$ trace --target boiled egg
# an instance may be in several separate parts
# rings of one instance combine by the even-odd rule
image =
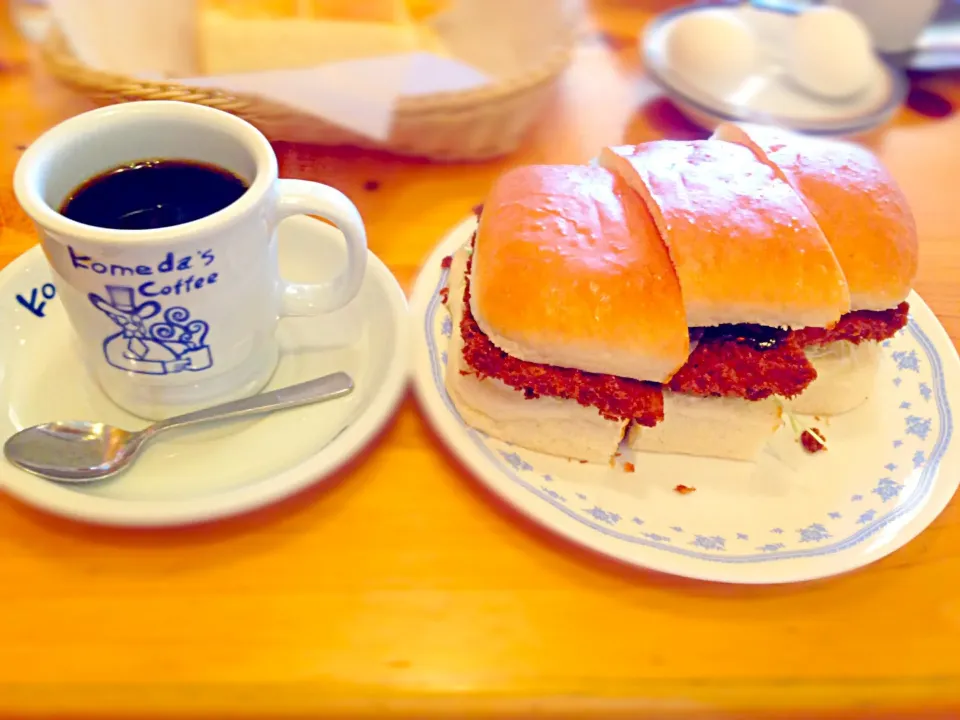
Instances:
[[[665,48],[665,59],[671,70],[688,83],[703,91],[713,94],[724,94],[734,89],[755,67],[759,53],[758,43],[750,27],[732,11],[721,8],[711,8],[686,13],[678,17],[666,28]]]
[[[839,99],[853,95],[865,88],[875,73],[876,63],[868,30],[858,17],[840,8],[827,6],[811,8],[801,13],[795,20],[789,45],[787,66],[791,77],[808,92],[831,99]]]

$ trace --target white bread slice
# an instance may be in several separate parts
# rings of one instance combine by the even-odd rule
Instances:
[[[200,64],[204,75],[214,75],[315,67],[327,63],[423,51],[446,56],[441,40],[426,25],[346,20],[319,20],[300,18],[246,18],[215,10],[203,12],[200,31]]]
[[[402,0],[201,0],[200,11],[215,10],[223,11],[238,17],[249,18],[270,18],[293,17],[334,20],[348,20],[372,22],[400,23],[409,20],[410,16],[406,3]]]
[[[772,397],[759,401],[750,401],[738,398],[693,396],[664,390],[664,420],[653,428],[632,424],[627,434],[627,444],[633,450],[649,452],[682,454],[750,461],[754,461],[781,423],[781,410],[777,400]]]

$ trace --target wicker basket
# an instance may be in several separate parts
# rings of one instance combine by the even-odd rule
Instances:
[[[157,81],[147,81],[100,71],[83,64],[73,53],[62,32],[53,26],[42,47],[42,57],[50,72],[60,81],[86,95],[99,105],[142,100],[176,100],[210,106],[242,117],[257,127],[271,140],[330,145],[346,145],[385,150],[401,155],[444,161],[482,160],[507,154],[515,150],[540,111],[550,90],[570,61],[575,40],[575,28],[571,27],[537,67],[505,82],[475,90],[405,98],[399,101],[389,139],[383,142],[375,141],[288,106],[251,96]]]

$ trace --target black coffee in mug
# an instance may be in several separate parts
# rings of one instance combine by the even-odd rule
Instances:
[[[60,208],[60,213],[70,219],[88,225],[102,228],[126,230],[143,230],[174,226],[203,218],[226,208],[242,196],[248,187],[246,182],[229,171],[213,165],[190,160],[168,159],[150,159],[128,164],[108,170],[86,181],[71,192]]]

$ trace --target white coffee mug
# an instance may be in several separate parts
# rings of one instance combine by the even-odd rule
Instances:
[[[18,201],[37,226],[42,246],[53,271],[55,287],[78,337],[83,356],[102,389],[117,404],[140,417],[156,419],[257,393],[269,380],[278,362],[277,325],[281,315],[319,315],[343,307],[357,295],[364,277],[367,254],[365,228],[356,208],[339,190],[314,182],[278,178],[277,158],[265,137],[252,125],[228,113],[188,103],[156,101],[109,106],[74,117],[48,131],[25,151],[15,172],[14,185]],[[234,203],[200,220],[146,231],[106,229],[76,222],[57,212],[66,197],[83,182],[109,169],[143,159],[181,159],[213,164],[246,180],[248,190]],[[337,226],[346,240],[347,264],[338,277],[322,285],[288,284],[279,276],[277,225],[286,217],[301,214],[318,215]]]

